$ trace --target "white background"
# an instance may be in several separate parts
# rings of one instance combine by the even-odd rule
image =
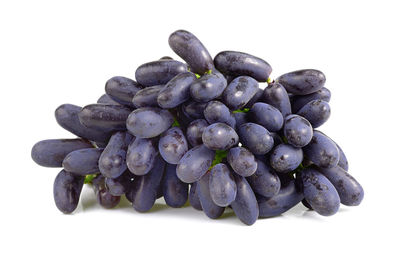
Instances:
[[[399,255],[399,169],[399,58],[399,8],[394,1],[225,1],[112,1],[105,3],[98,1],[0,1],[0,44],[1,132],[0,255],[7,255],[107,255],[262,255],[364,255],[368,253],[383,255]],[[63,215],[55,207],[52,196],[53,180],[59,170],[43,168],[34,164],[30,157],[30,149],[35,142],[43,139],[74,137],[57,126],[54,117],[54,108],[63,103],[82,105],[93,103],[104,91],[105,81],[116,74],[133,78],[136,66],[166,55],[177,57],[169,48],[167,40],[170,33],[180,28],[189,30],[202,40],[213,56],[223,50],[239,50],[264,58],[273,66],[272,78],[286,72],[303,68],[318,68],[326,74],[328,87],[332,93],[330,121],[320,128],[340,144],[349,159],[350,171],[364,187],[366,197],[360,207],[342,207],[334,217],[321,217],[300,205],[280,217],[260,220],[250,227],[244,225],[231,213],[219,220],[208,220],[204,214],[191,208],[175,209],[164,207],[161,202],[152,212],[143,214],[137,213],[126,203],[114,210],[105,210],[95,205],[92,191],[85,189],[79,207],[73,215]]]

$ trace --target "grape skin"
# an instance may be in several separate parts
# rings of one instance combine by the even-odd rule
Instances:
[[[38,142],[32,147],[31,154],[32,159],[39,165],[46,167],[62,167],[62,163],[64,159],[67,155],[73,151],[85,148],[93,148],[93,145],[88,141],[79,138],[77,139],[57,139],[45,140]]]
[[[198,119],[193,121],[192,121],[187,128],[186,132],[186,136],[189,143],[194,147],[203,143],[202,140],[202,135],[204,131],[205,128],[209,125],[206,120],[202,119]]]
[[[213,73],[209,74],[205,74],[194,82],[190,87],[190,95],[195,101],[200,102],[207,102],[216,98],[220,96],[223,92],[227,86],[227,82],[223,75],[219,73]]]
[[[279,145],[273,149],[272,153],[270,156],[270,163],[273,168],[278,172],[286,173],[296,169],[299,166],[303,159],[303,152],[301,148],[297,148],[287,144],[281,144]]]
[[[269,165],[258,159],[256,159],[257,167],[256,172],[251,175],[247,177],[247,180],[251,186],[254,192],[265,197],[269,198],[277,195],[280,190],[281,186],[280,180],[278,176],[275,172]]]
[[[237,194],[235,199],[232,203],[231,206],[236,215],[243,223],[247,225],[251,225],[255,223],[259,216],[259,208],[257,200],[255,195],[252,189],[247,181],[243,176],[235,175],[235,179],[237,186]]]
[[[121,104],[111,98],[108,94],[103,94],[97,101],[98,104],[113,105],[119,105]]]
[[[188,199],[188,184],[183,182],[177,177],[176,172],[176,165],[167,164],[165,170],[164,176],[162,182],[162,188],[163,194],[166,204],[172,207],[177,208],[181,207],[185,204]]]
[[[270,84],[264,89],[263,96],[262,98],[264,102],[269,104],[276,108],[282,113],[283,117],[285,117],[290,114],[292,113],[291,110],[291,103],[287,92],[285,88],[280,84],[276,82]]]
[[[254,123],[246,123],[239,126],[238,132],[240,140],[246,148],[247,148],[253,153],[257,155],[262,155],[268,153],[272,148],[274,143],[273,139],[268,130],[264,128],[264,127]]]
[[[168,83],[171,79],[180,73],[183,73],[187,71],[187,65],[181,62],[174,60],[158,60],[160,61],[155,61],[143,64],[137,68],[135,73],[136,81],[141,85],[145,87],[157,85],[164,85]]]
[[[287,139],[288,143],[295,147],[303,147],[305,146],[311,141],[313,133],[313,128],[309,121],[301,116],[295,115],[291,114],[293,115],[290,115],[285,118],[284,127],[283,129],[284,135]]]
[[[63,170],[58,173],[55,179],[53,187],[53,194],[55,203],[58,209],[62,212],[66,214],[71,213],[75,210],[79,202],[80,195],[84,182],[84,177]]]
[[[198,195],[197,182],[195,182],[190,185],[189,198],[190,205],[194,208],[194,209],[202,211],[202,209],[199,197]]]
[[[312,168],[308,168],[303,170],[300,174],[304,192],[304,196],[307,201],[313,209],[321,215],[325,216],[329,216],[334,214],[338,211],[340,204],[340,198],[335,188],[329,180],[323,175],[316,170]]]
[[[119,177],[115,178],[105,178],[105,183],[110,194],[114,196],[121,196],[129,191],[129,189],[132,185],[133,174],[128,170],[125,170]]]
[[[214,203],[219,206],[224,207],[228,206],[235,200],[237,189],[236,183],[232,174],[230,170],[227,165],[221,163],[214,166],[211,170],[211,174],[209,179],[209,183],[210,195]]]
[[[107,209],[110,209],[115,207],[119,204],[120,200],[120,196],[115,196],[111,194],[106,185],[104,176],[100,175],[97,175],[92,181],[93,186],[95,193],[97,201],[101,206]]]
[[[177,164],[179,161],[188,150],[188,144],[182,130],[178,127],[172,127],[160,136],[158,147],[160,153],[164,160],[168,163],[173,164]]]
[[[253,175],[256,172],[257,168],[257,163],[254,156],[250,151],[243,147],[235,147],[230,149],[227,155],[227,160],[230,165],[235,172],[240,175],[246,177]]]
[[[283,124],[283,117],[280,111],[274,107],[268,104],[259,102],[253,105],[248,114],[249,118],[249,120],[260,125],[261,125],[267,129],[268,131],[273,132],[279,131],[282,128]]]
[[[106,82],[105,89],[106,93],[110,96],[112,100],[117,102],[120,104],[126,105],[132,107],[133,107],[132,100],[132,99],[138,91],[142,89],[143,87],[133,80],[125,77],[120,76],[116,76],[111,78]]]
[[[299,70],[287,73],[280,76],[275,80],[284,86],[287,92],[291,93],[295,95],[305,95],[313,93],[321,89],[324,85],[326,80],[325,75],[321,71],[312,69],[302,69],[304,70]]]
[[[155,85],[153,86],[147,87],[140,90],[135,95],[132,100],[133,105],[138,108],[147,107],[158,107],[157,96],[158,98],[159,92],[166,86],[162,85]]]
[[[326,102],[329,102],[331,97],[331,93],[330,92],[327,88],[324,87],[319,90],[311,94],[305,95],[296,95],[291,99],[292,105],[291,104],[292,110],[293,114],[294,113],[298,112],[301,108],[309,102],[315,100],[322,100]]]
[[[257,92],[259,88],[258,82],[251,77],[245,76],[241,76],[234,79],[227,87],[224,91],[222,95],[223,102],[231,109],[234,110],[243,108],[252,98]]]
[[[216,205],[212,199],[210,192],[210,176],[211,176],[210,172],[206,172],[197,183],[197,187],[199,199],[202,209],[207,216],[212,219],[216,219],[222,215],[224,211],[225,208],[220,206]]]
[[[204,113],[203,113],[207,105],[207,103],[201,103],[193,101],[189,101],[189,102],[183,104],[182,107],[183,112],[190,117],[194,119],[204,119]]]
[[[224,123],[234,128],[236,124],[236,121],[233,114],[226,105],[219,101],[210,101],[206,106],[204,110],[204,116],[207,121],[211,124],[216,123]]]
[[[223,123],[214,123],[205,128],[202,136],[202,140],[205,146],[212,150],[226,150],[237,144],[239,140],[238,136],[234,129],[227,125]]]
[[[98,165],[99,158],[103,151],[103,148],[87,148],[83,149],[80,149],[72,152],[67,155],[64,159],[62,165],[65,170],[74,174],[83,176],[91,174],[95,174],[100,172]]]
[[[135,175],[145,175],[153,168],[156,157],[158,153],[155,146],[157,142],[153,139],[147,139],[137,138],[129,144],[127,151],[126,160],[128,169]]]
[[[306,146],[303,149],[305,156],[315,164],[322,168],[329,168],[333,167],[337,165],[339,161],[339,151],[335,143],[328,137],[320,131],[314,130],[312,139],[310,143]]]
[[[326,102],[321,100],[315,100],[308,103],[300,109],[297,113],[298,115],[302,116],[308,120],[314,128],[318,128],[319,127],[323,124],[329,119],[331,112],[330,108],[329,103]]]

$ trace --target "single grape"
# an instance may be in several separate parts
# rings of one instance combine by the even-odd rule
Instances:
[[[126,161],[126,155],[128,146],[131,142],[134,137],[127,132],[117,132],[111,136],[110,140],[101,155],[98,163],[100,171],[104,177],[112,178],[116,178],[120,176],[127,168]]]
[[[186,202],[188,198],[188,184],[183,182],[177,177],[176,172],[176,165],[167,164],[165,170],[164,176],[162,182],[162,188],[163,194],[166,204],[172,207],[177,208],[182,207]]]
[[[292,113],[291,110],[291,105],[289,97],[287,92],[285,88],[280,84],[276,82],[270,84],[264,89],[263,96],[262,98],[264,102],[269,104],[276,108],[282,113],[283,117],[285,117],[290,114]]]
[[[214,73],[206,74],[201,77],[194,82],[190,87],[190,94],[193,99],[198,102],[207,102],[216,98],[220,96],[223,92],[227,86],[227,82],[221,73],[215,72]]]
[[[165,109],[173,108],[178,106],[182,103],[186,101],[190,98],[190,88],[191,84],[197,80],[196,76],[190,72],[186,72],[177,75],[166,84],[164,88],[160,91],[158,95],[157,100],[159,106]]]
[[[240,175],[246,177],[253,175],[256,172],[257,168],[257,161],[256,161],[254,156],[250,151],[243,147],[235,147],[230,149],[227,155],[227,160],[230,165],[235,172]]]
[[[212,70],[214,67],[212,58],[207,50],[198,38],[191,33],[187,31],[183,30],[178,30],[171,34],[168,41],[171,48],[175,53],[188,63],[192,71],[198,74],[203,74],[210,70]]]
[[[138,175],[144,175],[148,173],[152,169],[154,165],[155,159],[158,153],[156,149],[156,139],[147,139],[137,138],[131,142],[127,149],[126,162],[128,168],[133,174]]]
[[[161,155],[166,162],[172,164],[177,164],[179,161],[188,150],[188,144],[186,139],[181,128],[177,127],[172,127],[161,135],[160,140],[159,138],[158,148]]]
[[[210,149],[215,150],[226,150],[237,144],[239,140],[238,136],[234,129],[227,125],[223,123],[214,123],[205,128],[202,136],[202,140],[205,146],[206,146]]]
[[[62,167],[62,163],[64,159],[67,155],[73,151],[86,148],[93,148],[93,145],[89,141],[77,138],[79,139],[57,139],[45,140],[38,142],[32,147],[31,154],[32,159],[39,165],[46,167]]]
[[[323,175],[316,170],[312,168],[302,169],[300,175],[303,186],[304,194],[305,198],[312,208],[314,210],[321,215],[325,216],[329,216],[335,214],[338,210],[340,206],[340,198],[337,191],[330,181]]]
[[[280,111],[276,108],[266,103],[256,102],[252,107],[248,114],[249,118],[252,122],[256,123],[265,127],[268,131],[273,132],[279,131],[282,127],[283,123],[283,117]]]
[[[210,170],[211,174],[209,179],[209,183],[210,195],[214,203],[219,206],[225,207],[231,204],[235,199],[237,191],[236,183],[229,167],[222,163],[216,165]]]
[[[305,95],[313,93],[321,89],[324,85],[326,80],[325,75],[321,71],[312,69],[306,69],[302,70],[299,70],[284,74],[278,77],[276,81],[284,86],[287,91],[295,95]]]
[[[95,174],[100,172],[98,165],[99,158],[103,151],[103,148],[86,148],[84,149],[80,149],[72,152],[67,155],[64,159],[62,163],[63,168],[67,171],[75,174],[83,176],[91,174]]]
[[[126,123],[127,128],[131,134],[137,137],[142,138],[150,138],[155,137],[159,135],[165,131],[172,125],[174,121],[173,117],[169,111],[158,108],[152,108],[146,107],[134,110],[129,116]]]
[[[162,85],[155,85],[153,86],[147,87],[140,90],[135,95],[132,100],[133,105],[138,108],[147,107],[158,107],[157,96],[158,98],[159,92],[166,86]]]
[[[201,204],[202,209],[207,216],[212,219],[216,219],[222,215],[224,211],[225,208],[219,206],[215,204],[211,196],[210,191],[210,180],[211,172],[206,172],[197,183],[197,188],[199,200]]]
[[[160,61],[155,61],[143,64],[137,68],[135,73],[136,81],[141,85],[146,87],[156,85],[164,85],[168,83],[171,79],[180,73],[187,72],[187,65],[181,62],[174,60],[158,60]]]
[[[120,200],[120,196],[115,196],[111,194],[106,185],[104,176],[100,175],[97,175],[92,181],[93,186],[95,193],[97,201],[101,206],[107,209],[110,209],[115,207],[119,204]]]
[[[79,120],[84,126],[106,132],[111,131],[115,131],[126,130],[126,121],[128,117],[132,110],[128,107],[121,105],[112,105],[96,104],[92,104],[84,107],[78,114]]]
[[[231,51],[225,51],[218,53],[214,59],[214,64],[219,71],[227,75],[230,75],[235,77],[240,76],[249,76],[260,82],[265,82],[267,81],[272,70],[271,66],[265,61],[259,58],[249,54],[241,52]]]
[[[260,213],[260,217],[270,217],[277,216],[287,211],[299,203],[304,198],[302,190],[296,185],[294,180],[283,183],[278,193],[274,196],[269,198],[259,195],[257,199],[258,201]]]
[[[53,194],[55,203],[57,207],[61,212],[66,213],[72,213],[77,207],[84,182],[84,177],[63,170],[58,173],[55,179],[53,187]]]
[[[108,94],[103,94],[97,101],[98,104],[113,105],[119,105],[121,104],[111,98]]]
[[[339,195],[341,203],[348,206],[356,206],[360,204],[364,196],[364,192],[362,187],[349,173],[344,170],[339,166],[337,166],[327,169],[320,169],[320,171],[333,185],[337,191]]]
[[[321,100],[315,100],[308,103],[300,109],[297,113],[298,115],[302,116],[308,120],[314,128],[320,127],[323,124],[329,119],[331,112],[330,108],[329,103],[326,102]]]
[[[234,110],[243,108],[252,98],[257,92],[259,88],[258,82],[251,77],[245,76],[241,76],[234,79],[227,87],[224,91],[222,95],[223,102],[231,109]]]
[[[260,125],[253,123],[245,123],[240,126],[238,130],[240,141],[247,148],[253,153],[257,155],[262,155],[268,153],[272,149],[274,142],[272,137],[267,129]]]
[[[215,155],[215,152],[209,149],[204,145],[198,145],[188,151],[181,159],[178,164],[176,169],[178,177],[184,182],[188,183],[192,183],[199,180],[207,171],[211,165]]]
[[[139,176],[134,179],[132,186],[130,198],[132,199],[132,204],[135,210],[139,212],[146,212],[152,208],[157,198],[157,194],[164,172],[166,162],[158,155],[155,160],[153,168],[145,175]]]
[[[204,116],[207,121],[211,124],[216,123],[224,123],[234,128],[236,124],[236,121],[233,114],[226,105],[225,105],[219,101],[210,101],[206,106],[204,110]]]
[[[340,155],[337,147],[334,141],[333,141],[327,136],[320,131],[314,130],[312,139],[310,143],[306,146],[303,149],[305,156],[315,164],[322,168],[330,168],[335,166],[338,164]]]
[[[65,129],[79,137],[81,137],[93,141],[102,143],[107,142],[112,134],[112,131],[106,132],[87,127],[82,124],[81,123],[78,116],[82,108],[78,106],[70,104],[64,104],[60,106],[55,110],[55,117],[58,124]]]
[[[278,176],[275,172],[270,166],[270,165],[265,163],[259,159],[256,159],[257,167],[256,172],[251,175],[247,177],[247,180],[251,186],[254,192],[265,197],[269,198],[277,195],[280,190],[281,186],[280,180]]]
[[[202,209],[198,193],[197,184],[197,182],[190,184],[189,199],[190,204],[194,209],[202,211]]]
[[[300,165],[303,160],[303,152],[301,148],[297,148],[287,144],[280,144],[274,148],[271,155],[270,156],[270,163],[273,169],[274,168],[277,172],[281,172],[286,173],[294,170]]]
[[[187,128],[186,132],[186,136],[188,141],[193,147],[199,145],[203,143],[202,140],[202,135],[204,131],[205,128],[209,125],[206,120],[202,119],[199,119],[192,121]]]
[[[288,143],[295,147],[303,147],[305,146],[311,141],[313,133],[313,128],[309,121],[301,116],[291,114],[293,115],[286,116],[283,129],[284,135],[287,139]]]
[[[321,100],[327,102],[329,102],[331,97],[331,93],[330,92],[327,88],[324,87],[319,90],[313,93],[306,95],[295,95],[291,100],[291,104],[293,114],[294,113],[298,112],[303,106],[310,102],[314,100]]]
[[[231,206],[236,215],[241,221],[247,225],[251,225],[255,223],[259,216],[259,208],[257,200],[255,195],[252,189],[247,181],[243,176],[235,175],[235,179],[237,187],[237,194],[235,199],[232,203]]]
[[[106,93],[115,101],[121,104],[133,107],[132,100],[136,93],[143,88],[143,87],[133,80],[125,77],[120,76],[116,76],[111,78],[106,82],[105,89]]]

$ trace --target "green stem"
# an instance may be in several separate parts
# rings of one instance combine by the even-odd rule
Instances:
[[[95,174],[89,174],[91,175],[86,175],[85,177],[84,184],[91,184],[93,179],[98,175]]]
[[[211,165],[209,169],[210,170],[216,165],[220,163],[227,157],[228,151],[224,150],[216,150],[216,153]]]

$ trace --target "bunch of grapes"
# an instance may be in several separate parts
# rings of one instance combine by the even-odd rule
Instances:
[[[359,205],[364,195],[362,187],[348,172],[347,159],[341,148],[329,137],[315,129],[325,123],[330,115],[330,92],[325,86],[325,75],[320,71],[312,69],[299,70],[281,75],[274,82],[270,78],[272,68],[266,61],[246,53],[231,51],[222,51],[213,59],[202,43],[189,31],[179,30],[169,36],[169,45],[186,63],[166,57],[139,66],[135,73],[136,80],[118,76],[107,80],[105,88],[106,94],[100,97],[97,103],[81,107],[69,104],[60,105],[55,112],[56,119],[60,126],[79,137],[74,139],[57,139],[40,141],[32,148],[32,158],[37,164],[47,167],[62,167],[54,182],[54,200],[59,210],[69,214],[76,209],[84,182],[92,186],[99,204],[106,208],[114,208],[120,201],[121,196],[125,196],[139,213],[149,211],[159,197],[164,197],[166,204],[172,207],[182,207],[188,200],[195,209],[204,211],[207,216],[214,219],[222,215],[226,207],[230,207],[243,223],[251,226],[258,218],[277,216],[301,202],[307,207],[327,217],[337,212],[341,203],[348,206]]]

